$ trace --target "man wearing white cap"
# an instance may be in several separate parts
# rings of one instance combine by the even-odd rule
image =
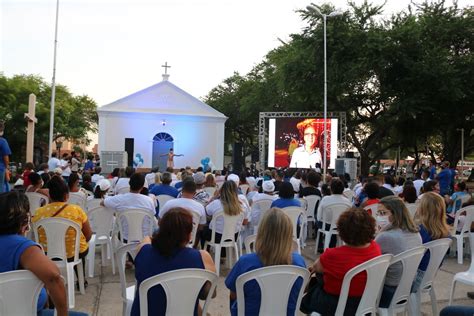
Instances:
[[[196,172],[193,176],[194,181],[196,185],[196,192],[194,196],[194,200],[200,203],[204,206],[205,206],[209,203],[210,197],[209,193],[203,190],[204,183],[206,182],[206,178],[203,172]]]
[[[271,201],[272,202],[278,198],[278,196],[273,194],[275,187],[275,186],[272,180],[267,180],[262,183],[262,189],[263,193],[259,193],[254,196],[252,200],[251,222],[253,226],[257,225],[260,219],[260,217],[262,210],[260,209],[258,201],[266,200],[270,201],[269,205],[271,205]]]

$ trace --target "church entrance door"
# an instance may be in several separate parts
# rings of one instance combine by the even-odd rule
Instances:
[[[168,154],[170,149],[173,148],[174,140],[172,136],[167,133],[161,132],[154,136],[153,141],[152,163],[152,167],[158,166],[160,172],[165,172],[167,165]]]

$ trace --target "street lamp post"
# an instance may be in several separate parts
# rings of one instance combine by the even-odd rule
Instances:
[[[329,14],[324,14],[313,4],[306,6],[308,11],[313,12],[323,17],[324,47],[324,107],[323,111],[324,115],[324,140],[323,161],[323,182],[325,182],[327,170],[327,152],[326,154],[327,148],[327,49],[326,38],[327,40],[326,31],[326,23],[327,17],[333,17],[343,14],[340,12],[334,11]]]
[[[52,84],[51,95],[50,118],[49,140],[48,153],[48,159],[52,158],[53,135],[54,128],[55,100],[56,82],[55,84],[56,76],[56,66],[57,44],[58,24],[59,4],[59,0],[57,0],[56,5],[55,35],[54,42],[54,46],[53,69]]]

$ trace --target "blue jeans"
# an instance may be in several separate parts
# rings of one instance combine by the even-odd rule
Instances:
[[[0,169],[0,193],[2,193],[6,192],[5,189],[5,171],[7,170],[3,169]]]
[[[53,316],[54,314],[54,310],[52,309],[45,309],[41,311],[36,315],[41,316]],[[68,311],[68,315],[71,316],[88,316],[88,314],[87,313],[72,311]]]
[[[472,316],[474,313],[474,307],[470,306],[461,306],[457,305],[459,306],[448,306],[442,309],[440,313],[440,316]]]

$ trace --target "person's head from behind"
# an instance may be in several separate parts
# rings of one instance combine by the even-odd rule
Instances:
[[[160,172],[156,172],[155,175],[154,179],[154,183],[159,185],[160,183],[161,185],[161,178],[162,174]]]
[[[345,188],[345,186],[341,179],[337,178],[333,178],[330,183],[330,187],[332,195],[333,194],[342,194]]]
[[[283,182],[280,186],[278,194],[280,198],[285,199],[290,199],[294,198],[294,190],[292,184],[289,182]]]
[[[29,171],[34,170],[35,167],[33,163],[31,162],[27,162],[26,164],[25,162],[24,169]]]
[[[434,180],[429,180],[431,181],[426,181],[423,185],[422,189],[423,193],[432,192],[434,192],[439,193],[440,189],[439,186],[438,181]]]
[[[78,190],[80,185],[80,179],[78,174],[77,173],[73,173],[69,176],[68,181],[68,186],[70,191],[74,191],[73,192]]]
[[[103,198],[107,193],[111,186],[110,181],[106,179],[103,179],[99,180],[95,187],[94,192],[94,198]]]
[[[164,172],[162,175],[161,181],[164,185],[168,185],[172,182],[172,178],[171,173],[167,172]]]
[[[376,228],[375,225],[375,220],[368,212],[361,208],[351,208],[341,214],[337,222],[338,233],[341,239],[348,245],[354,247],[364,246],[372,241],[375,237]]]
[[[29,174],[28,177],[32,185],[36,187],[42,187],[43,183],[42,178],[38,173],[33,172]]]
[[[139,193],[143,187],[145,182],[145,178],[143,174],[139,173],[134,173],[130,178],[129,184],[130,186],[130,192],[132,192]]]
[[[152,238],[152,246],[159,251],[162,256],[168,257],[172,255],[176,249],[183,248],[187,245],[191,238],[191,234],[193,227],[193,217],[190,212],[183,208],[171,208],[160,220],[159,225],[159,230],[155,232]]]
[[[318,187],[319,184],[321,180],[321,175],[318,173],[314,171],[310,171],[307,175],[307,181],[308,185],[312,186],[313,187]]]
[[[29,201],[25,194],[18,191],[13,191],[0,194],[0,235],[17,234],[25,234],[30,228],[30,222]]]
[[[206,180],[204,186],[205,187],[215,187],[216,185],[215,178],[213,174],[209,174],[206,176]]]
[[[391,187],[395,187],[395,181],[393,177],[391,175],[387,174],[384,177],[384,181],[385,183],[390,185]]]
[[[48,173],[43,173],[42,175],[41,173],[42,184],[43,182],[42,186],[43,188],[47,188],[48,186],[48,184],[51,178],[51,175]]]
[[[94,169],[94,174],[96,174],[100,175],[100,174],[102,170],[100,166],[96,166]]]
[[[112,179],[113,178],[115,177],[119,177],[120,169],[121,168],[114,168],[111,174]]]
[[[454,187],[455,191],[459,192],[463,192],[466,191],[466,184],[465,182],[461,182],[457,184]]]
[[[83,184],[88,184],[92,182],[92,178],[90,174],[87,173],[83,175],[82,178]]]
[[[402,194],[405,201],[405,202],[410,203],[415,203],[417,199],[417,197],[416,188],[412,186],[406,186],[403,188],[403,192]]]
[[[406,231],[414,233],[418,232],[418,230],[412,219],[410,214],[404,202],[401,198],[394,196],[388,196],[381,199],[377,211],[377,219],[378,223],[382,228],[390,224],[390,229],[401,229],[402,231]]]
[[[375,182],[368,182],[364,187],[364,191],[367,195],[369,199],[375,199],[378,197],[379,189],[379,185]]]
[[[127,178],[131,178],[131,177],[134,173],[135,172],[134,168],[133,168],[129,166],[125,168],[125,175]]]
[[[197,186],[192,177],[187,177],[183,182],[182,190],[182,194],[183,198],[190,198],[192,199],[196,192],[197,188]]]
[[[425,180],[429,178],[430,172],[429,170],[425,170],[422,172],[421,179]]]
[[[447,237],[449,234],[449,227],[446,222],[446,205],[444,199],[438,194],[434,192],[426,192],[422,197],[415,216],[417,222],[425,227],[432,237],[433,241],[434,240]]]
[[[238,188],[235,182],[230,180],[224,182],[220,190],[220,200],[222,204],[224,213],[228,215],[236,215],[240,214],[242,210],[241,207],[240,202],[238,198]]]
[[[48,184],[50,198],[52,202],[65,202],[68,200],[69,196],[69,189],[65,182],[61,176],[56,175],[51,178],[51,179]]]
[[[287,265],[292,263],[291,255],[293,242],[293,227],[291,219],[279,208],[272,208],[267,211],[261,219],[259,224],[255,247],[256,252],[259,258],[262,262],[264,266],[277,265]],[[274,233],[278,231],[278,235]]]

